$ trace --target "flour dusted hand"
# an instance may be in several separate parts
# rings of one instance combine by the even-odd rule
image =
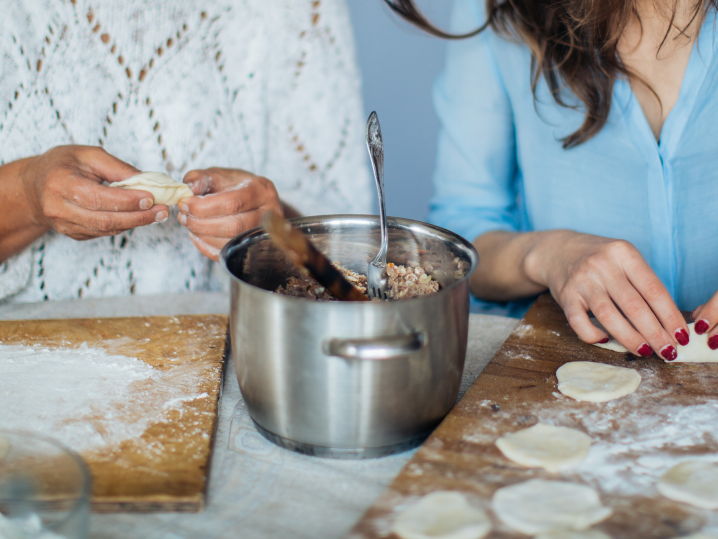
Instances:
[[[25,203],[29,206],[25,218],[29,221],[24,228],[36,227],[39,235],[51,229],[77,240],[85,240],[103,236],[115,235],[130,229],[166,220],[169,214],[167,208],[160,205],[153,208],[153,201],[138,191],[126,191],[108,188],[103,182],[118,182],[138,172],[135,168],[97,147],[72,145],[55,147],[42,155],[18,161],[11,165],[18,171],[12,175],[20,180]]]
[[[185,199],[179,205],[178,221],[190,232],[190,238],[199,251],[217,262],[221,248],[231,239],[247,230],[258,226],[263,215],[270,211],[286,217],[286,208],[280,200],[275,186],[272,181],[243,170],[211,167],[207,169],[189,171],[183,179],[197,196]]]
[[[195,196],[188,185],[176,181],[168,175],[161,172],[143,172],[143,173],[133,176],[125,180],[111,184],[110,187],[118,187],[124,189],[147,191],[152,194],[155,204],[163,204],[169,206],[175,206],[184,198]]]

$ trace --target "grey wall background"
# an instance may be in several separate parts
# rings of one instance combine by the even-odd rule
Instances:
[[[382,129],[385,151],[385,185],[388,215],[425,220],[432,191],[431,181],[435,160],[437,134],[439,126],[431,101],[432,83],[444,64],[445,42],[425,34],[403,22],[380,0],[347,0],[351,15],[357,46],[357,54],[363,77],[363,94],[366,117],[373,110],[377,111]],[[431,20],[445,28],[448,23],[452,0],[432,0],[418,3]]]

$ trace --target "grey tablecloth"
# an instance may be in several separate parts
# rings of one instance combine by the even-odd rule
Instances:
[[[197,514],[164,513],[147,515],[133,514],[92,515],[90,520],[91,538],[189,539],[232,538],[338,538],[343,537],[410,458],[414,451],[384,458],[361,461],[342,461],[303,456],[278,448],[261,437],[252,425],[239,392],[234,366],[230,361],[226,372],[206,510]],[[32,319],[227,313],[229,301],[227,295],[214,293],[194,293],[188,294],[49,302],[38,304],[0,306],[0,319]],[[512,318],[471,314],[469,340],[466,365],[461,387],[462,396],[518,322]]]

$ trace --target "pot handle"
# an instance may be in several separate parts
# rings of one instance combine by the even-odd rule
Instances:
[[[380,337],[364,339],[344,339],[334,338],[323,342],[322,349],[325,355],[340,357],[344,359],[375,360],[387,360],[416,353],[425,348],[427,339],[424,331],[401,335]]]

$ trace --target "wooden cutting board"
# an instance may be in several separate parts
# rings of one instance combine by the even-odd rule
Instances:
[[[718,524],[718,512],[702,510],[663,498],[655,488],[656,479],[667,469],[682,460],[697,458],[718,462],[718,364],[667,364],[656,358],[634,360],[632,355],[612,352],[582,343],[570,328],[560,308],[548,294],[540,297],[458,404],[352,530],[351,538],[395,537],[389,532],[397,513],[427,493],[443,489],[465,492],[471,503],[486,510],[494,524],[490,539],[527,537],[502,525],[491,511],[490,499],[498,488],[535,478],[562,480],[589,485],[598,490],[603,503],[613,509],[613,516],[595,527],[615,539],[674,538]],[[592,436],[593,444],[586,461],[576,469],[557,474],[517,465],[505,458],[494,444],[501,435],[534,425],[538,421],[578,429]],[[599,404],[579,402],[559,394],[555,372],[562,364],[572,361],[592,361],[636,369],[643,377],[637,392],[621,399]]]
[[[152,317],[0,322],[0,344],[5,345],[21,345],[65,350],[86,347],[104,349],[108,354],[136,358],[150,366],[158,377],[139,382],[129,395],[126,402],[113,403],[120,412],[116,421],[142,422],[141,435],[80,452],[93,474],[92,510],[103,512],[128,511],[197,511],[203,508],[226,353],[228,349],[226,316],[193,315],[172,317]],[[93,423],[91,415],[78,418],[61,418],[69,423],[78,421]],[[107,417],[97,417],[96,424],[98,431]],[[156,419],[146,424],[150,411]],[[43,391],[43,381],[38,383],[37,392]],[[164,392],[158,397],[159,386]]]

